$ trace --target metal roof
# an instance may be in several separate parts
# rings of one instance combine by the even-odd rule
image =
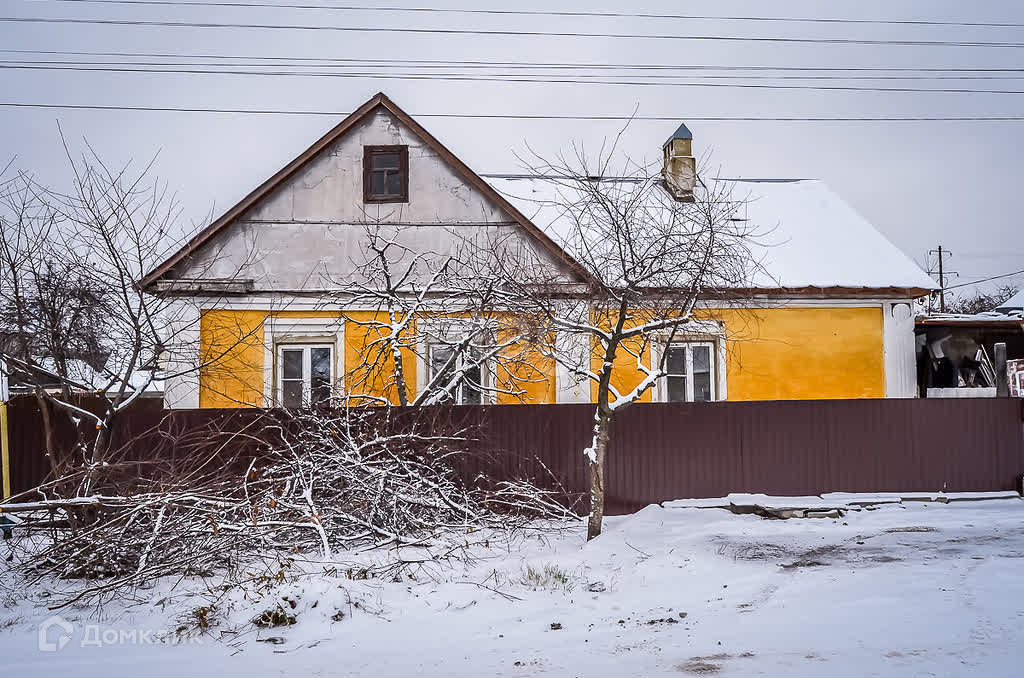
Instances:
[[[745,239],[753,269],[750,273],[749,287],[761,289],[801,290],[805,288],[903,290],[902,298],[921,296],[937,286],[933,280],[861,215],[818,180],[723,180],[731,185],[720,187],[724,194],[741,204],[735,216],[750,222],[750,237]],[[571,181],[560,181],[540,176],[488,176],[487,181],[533,223],[570,254],[587,245],[579,240],[578,226],[564,207],[579,200]],[[671,216],[657,206],[661,204],[652,192],[650,215]],[[643,190],[634,179],[635,189],[623,182],[622,191]],[[608,182],[621,180],[605,177]]]
[[[916,326],[963,327],[1001,329],[1013,329],[1024,330],[1024,316],[1018,313],[1004,314],[996,312],[984,312],[976,314],[948,314],[936,313],[920,315],[915,319]]]
[[[685,123],[681,123],[675,132],[666,141],[663,145],[663,148],[669,145],[674,139],[690,140],[694,139],[692,133],[688,128]]]
[[[1021,290],[1011,298],[999,305],[996,309],[996,311],[1001,312],[1016,310],[1024,310],[1024,290]]]

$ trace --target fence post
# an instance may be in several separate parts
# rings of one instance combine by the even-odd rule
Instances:
[[[8,411],[7,407],[8,393],[8,381],[5,361],[0,358],[0,476],[2,476],[0,499],[7,499],[11,494],[10,453],[8,435]]]
[[[997,397],[1009,397],[1009,388],[1007,366],[1007,349],[1005,343],[1002,342],[994,344],[994,367],[996,375],[996,393]]]

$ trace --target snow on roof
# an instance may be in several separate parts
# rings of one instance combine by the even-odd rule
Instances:
[[[725,179],[732,185],[732,198],[745,202],[745,217],[758,235],[752,253],[765,271],[755,276],[750,285],[765,288],[833,287],[886,288],[890,287],[936,289],[935,283],[923,270],[821,181],[802,179]],[[552,182],[541,177],[517,175],[484,175],[485,179],[536,225],[564,247],[568,224],[564,211],[544,201],[553,201],[557,189]],[[636,181],[629,179],[609,179],[615,181]]]
[[[67,361],[67,378],[77,383],[95,390],[108,386],[112,389],[119,389],[123,378],[105,369],[97,370],[83,360],[72,359]],[[142,389],[146,392],[163,392],[163,382],[156,379],[151,379],[151,375],[148,371],[136,370],[127,379],[127,391],[131,392]],[[56,363],[52,358],[46,357],[37,361],[39,367],[56,375],[57,371]]]
[[[1020,311],[1013,311],[1005,313],[993,311],[980,312],[982,313],[970,314],[932,313],[918,316],[916,320],[917,324],[928,325],[943,325],[952,324],[975,325],[989,325],[1004,324],[1011,327],[1024,324],[1024,314]]]
[[[1004,302],[994,310],[999,311],[1024,310],[1024,289],[1021,289],[1020,291],[1008,300]]]

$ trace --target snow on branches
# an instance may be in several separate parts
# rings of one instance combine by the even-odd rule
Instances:
[[[659,173],[626,159],[619,174],[611,170],[617,152],[612,144],[593,158],[578,146],[572,156],[547,160],[537,157],[530,167],[530,194],[521,198],[536,204],[534,221],[557,236],[564,250],[588,272],[587,279],[575,286],[566,284],[560,271],[536,259],[501,257],[505,283],[531,309],[532,335],[543,340],[543,353],[597,397],[592,441],[584,450],[591,485],[590,539],[600,534],[604,502],[603,471],[614,414],[642,399],[667,375],[667,350],[662,349],[701,324],[698,301],[709,296],[736,297],[749,287],[750,274],[759,266],[751,254],[756,229],[745,221],[743,196],[733,196],[731,183],[715,179],[703,162],[690,196],[676,200]],[[624,367],[640,377],[634,382],[620,380],[617,371]],[[582,351],[565,351],[564,346],[575,343]]]
[[[238,576],[239,565],[272,554],[306,554],[327,562],[364,548],[390,554],[387,547],[419,550],[418,561],[451,561],[469,533],[484,528],[511,532],[536,519],[564,519],[572,516],[557,494],[526,479],[497,481],[460,472],[460,464],[468,459],[476,431],[474,425],[460,421],[450,408],[398,409],[369,407],[317,412],[236,414],[230,424],[211,417],[207,427],[190,426],[180,435],[171,435],[165,425],[130,444],[121,457],[99,468],[69,468],[65,477],[38,488],[33,499],[3,505],[2,511],[21,517],[18,532],[25,541],[23,570],[35,576],[86,580],[76,597],[117,590],[169,575],[202,575],[219,569]],[[74,476],[90,475],[95,492],[70,498],[54,494],[54,487],[72,485]],[[139,460],[129,451],[146,448],[139,442],[155,443],[155,459]]]

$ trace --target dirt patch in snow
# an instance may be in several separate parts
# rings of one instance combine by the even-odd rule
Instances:
[[[696,656],[692,657],[686,662],[676,667],[682,672],[697,675],[711,675],[719,673],[723,669],[721,662],[737,658],[733,655],[725,653],[717,653],[717,654],[706,656]],[[737,656],[742,659],[748,659],[757,656],[751,652],[745,652]]]
[[[715,664],[700,660],[692,660],[682,664],[678,667],[680,671],[695,675],[711,675],[719,673],[722,669],[721,665]]]
[[[731,557],[735,560],[754,561],[786,561],[779,564],[785,569],[826,566],[838,559],[846,559],[848,549],[842,545],[832,544],[810,549],[803,549],[775,543],[759,542],[750,543],[719,540],[718,551],[719,555]]]

